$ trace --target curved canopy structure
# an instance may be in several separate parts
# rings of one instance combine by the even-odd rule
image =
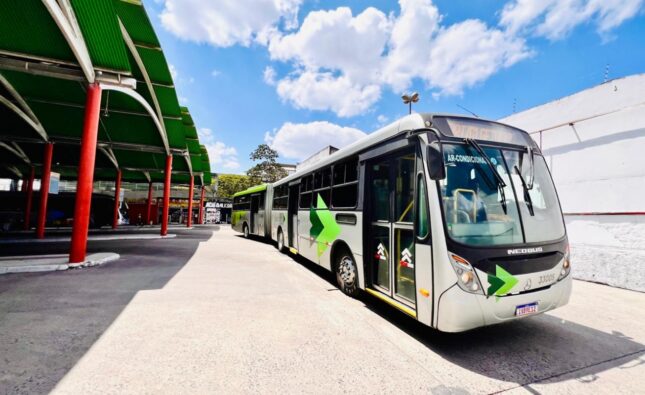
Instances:
[[[0,145],[0,176],[16,177],[17,173],[28,174],[30,166],[35,165],[37,175],[43,157],[44,143],[52,141],[55,145],[52,168],[66,178],[76,178],[85,107],[87,83],[98,83],[102,88],[97,152],[94,179],[113,180],[117,170],[121,170],[123,181],[140,182],[162,182],[166,156],[173,155],[172,183],[188,183],[193,176],[197,184],[208,185],[210,181],[210,167],[205,149],[200,146],[195,126],[187,109],[180,107],[170,71],[157,37],[141,2],[136,0],[35,0],[5,3],[0,14],[0,141],[12,149]]]

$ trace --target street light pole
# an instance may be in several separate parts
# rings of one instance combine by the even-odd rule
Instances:
[[[417,103],[419,100],[419,93],[415,92],[411,94],[404,94],[402,97],[403,103],[409,105],[409,114],[411,114],[412,108],[412,103]]]

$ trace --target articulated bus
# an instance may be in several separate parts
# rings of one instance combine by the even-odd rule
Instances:
[[[234,228],[245,235],[254,234],[273,239],[280,251],[299,254],[335,273],[340,290],[354,297],[362,290],[384,301],[426,325],[447,332],[458,332],[545,312],[568,303],[571,291],[569,247],[559,200],[546,163],[539,148],[526,132],[503,124],[476,118],[437,114],[412,114],[371,134],[311,166],[274,183],[252,188],[234,197]]]

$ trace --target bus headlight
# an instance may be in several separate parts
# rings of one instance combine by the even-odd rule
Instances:
[[[472,267],[468,261],[457,255],[449,252],[449,256],[451,264],[457,275],[458,279],[457,283],[462,290],[471,293],[483,294],[483,289]]]
[[[569,274],[571,269],[570,252],[569,246],[567,245],[563,263],[560,274],[559,273],[558,281],[562,280],[563,279]]]

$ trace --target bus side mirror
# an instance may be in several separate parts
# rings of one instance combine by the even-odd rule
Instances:
[[[427,158],[428,163],[429,175],[430,179],[435,180],[443,180],[446,176],[444,161],[443,156],[443,151],[440,142],[435,140],[427,146]]]

